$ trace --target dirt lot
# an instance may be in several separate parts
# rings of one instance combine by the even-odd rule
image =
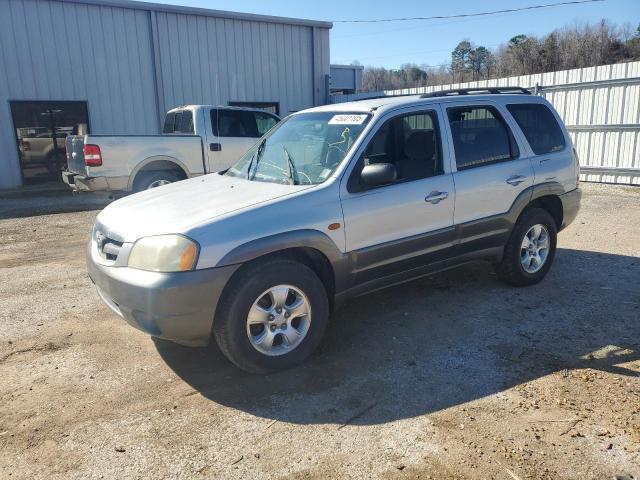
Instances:
[[[0,223],[0,478],[498,478],[640,478],[640,189],[586,185],[582,210],[576,222],[560,234],[557,260],[547,279],[535,287],[516,289],[500,284],[488,265],[477,264],[356,299],[339,311],[319,352],[301,368],[263,377],[245,374],[232,367],[214,347],[194,350],[155,340],[129,327],[102,305],[85,272],[83,250],[97,211],[29,216],[12,201],[0,200]]]

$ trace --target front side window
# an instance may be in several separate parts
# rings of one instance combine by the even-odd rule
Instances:
[[[214,133],[217,137],[256,138],[260,138],[252,112],[240,110],[212,110],[212,122]]]
[[[514,118],[525,136],[529,144],[536,155],[542,155],[558,151],[563,150],[565,146],[565,141],[563,133],[555,117],[548,107],[542,104],[518,104],[507,105],[507,108]]]
[[[377,163],[389,163],[395,166],[398,182],[416,180],[441,174],[443,170],[437,115],[434,111],[424,111],[395,117],[385,122],[378,130],[370,141],[352,173],[348,187],[349,191],[358,191],[366,188],[360,181],[360,174],[364,166]]]
[[[457,107],[447,109],[448,117],[450,125],[458,171],[510,160],[519,157],[519,152],[514,138],[503,119],[494,107],[486,106],[470,106],[468,107]]]
[[[278,121],[277,117],[263,112],[244,110],[233,110],[215,109],[211,111],[211,118],[214,135],[220,137],[253,138],[260,138],[274,126]]]
[[[326,180],[342,161],[364,129],[370,119],[370,115],[361,113],[313,112],[293,115],[277,125],[242,157],[225,175],[247,178],[248,180],[296,185],[301,184],[319,184]]]

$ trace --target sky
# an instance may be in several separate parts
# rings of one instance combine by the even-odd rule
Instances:
[[[435,66],[447,63],[450,59],[450,53],[461,40],[468,39],[477,45],[494,49],[517,34],[542,35],[562,26],[608,19],[619,25],[629,21],[635,29],[640,23],[640,0],[605,0],[600,2],[552,7],[543,9],[473,18],[365,24],[335,23],[330,33],[331,64],[348,64],[356,60],[365,65],[395,68],[405,63]],[[481,12],[552,3],[562,0],[494,0],[490,1],[436,0],[202,0],[155,0],[155,2],[233,11],[329,21],[356,19],[368,19],[444,15]]]

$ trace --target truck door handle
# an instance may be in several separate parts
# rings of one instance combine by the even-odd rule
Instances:
[[[221,151],[222,149],[222,147],[220,143],[210,143],[210,151],[215,151],[213,152]]]
[[[521,175],[511,175],[505,182],[513,186],[516,186],[525,181],[526,177]]]
[[[436,204],[445,199],[448,198],[448,192],[432,191],[426,198],[425,196],[425,201],[432,204]]]

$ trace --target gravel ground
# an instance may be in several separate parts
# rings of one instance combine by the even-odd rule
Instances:
[[[83,250],[97,211],[51,214],[51,204],[30,216],[15,203],[0,201],[0,292],[0,478],[423,478],[570,479],[640,478],[640,189],[587,184],[581,212],[575,223],[560,234],[556,262],[547,278],[537,286],[517,290],[499,283],[488,264],[478,263],[356,299],[337,312],[321,348],[303,367],[267,376],[252,376],[235,369],[215,348],[191,349],[152,339],[125,324],[101,303],[85,272]]]

